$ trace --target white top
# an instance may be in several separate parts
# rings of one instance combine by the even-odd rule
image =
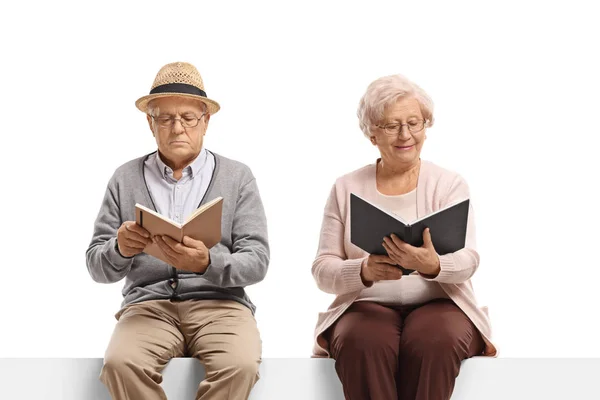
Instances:
[[[198,208],[209,186],[215,166],[215,160],[213,154],[203,148],[199,154],[182,172],[182,177],[177,181],[173,176],[173,170],[164,163],[158,152],[151,154],[145,162],[144,169],[144,176],[157,212],[181,224]],[[144,204],[147,208],[152,208],[151,204]]]
[[[416,271],[410,275],[404,276],[399,280],[383,281],[376,282],[370,287],[362,290],[356,301],[371,301],[388,305],[417,305],[438,298],[449,298],[437,282],[424,280]],[[409,223],[417,219],[416,188],[412,191],[405,194],[391,196],[377,193],[376,205],[387,211],[399,216],[403,220]]]

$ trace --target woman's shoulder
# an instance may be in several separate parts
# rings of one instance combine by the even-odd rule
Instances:
[[[460,173],[452,169],[441,166],[428,160],[421,160],[421,172],[423,176],[434,181],[443,181],[448,183],[452,183],[458,181],[464,181],[464,180]]]
[[[470,196],[470,191],[469,186],[466,181],[460,173],[452,169],[443,167],[432,162],[422,160],[421,168],[422,176],[419,183],[422,187],[422,192],[426,198],[445,200],[450,202],[466,198]]]
[[[362,167],[347,173],[337,178],[335,182],[335,186],[339,188],[346,188],[350,187],[361,186],[370,180],[375,179],[375,164],[373,163]]]

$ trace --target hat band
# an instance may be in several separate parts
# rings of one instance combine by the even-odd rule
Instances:
[[[207,97],[205,91],[202,90],[192,85],[181,83],[170,83],[157,86],[150,91],[150,94],[167,93],[178,93],[195,95],[203,97]]]

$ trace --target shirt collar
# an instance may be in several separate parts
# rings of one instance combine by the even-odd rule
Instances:
[[[191,180],[195,176],[200,173],[200,172],[206,164],[208,154],[205,148],[203,147],[200,152],[198,156],[187,166],[186,166],[182,172],[182,175],[185,176],[189,175]],[[157,150],[156,157],[156,163],[160,173],[164,180],[168,177],[173,178],[173,173],[172,169],[165,164],[161,158],[159,153]]]
[[[201,170],[205,167],[207,159],[207,152],[204,147],[203,147],[198,155],[191,164],[186,167],[190,172],[190,178],[192,178],[201,172]]]

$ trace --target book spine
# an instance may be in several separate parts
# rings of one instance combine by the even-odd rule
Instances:
[[[405,242],[411,244],[413,243],[412,232],[411,226],[410,224],[405,226]]]

